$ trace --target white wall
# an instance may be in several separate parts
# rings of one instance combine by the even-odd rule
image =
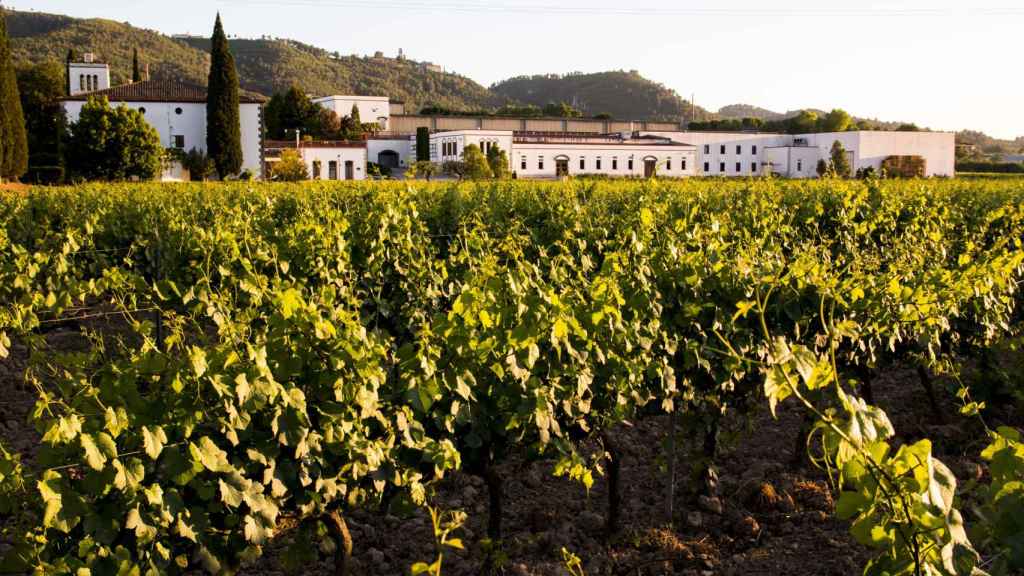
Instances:
[[[370,138],[367,142],[367,149],[368,159],[370,162],[379,163],[379,153],[389,150],[396,152],[399,156],[399,168],[404,170],[408,165],[415,160],[412,156],[413,141],[407,137],[405,138],[384,139]]]
[[[110,74],[108,64],[88,63],[70,63],[68,66],[68,71],[70,82],[70,95],[74,96],[83,93],[107,89],[110,88]],[[87,77],[93,77],[91,81]]]
[[[346,180],[346,162],[352,162],[352,180],[366,180],[367,149],[363,147],[326,147],[322,148],[310,147],[301,147],[300,152],[301,156],[306,164],[310,179],[331,180],[330,163],[335,161],[337,168],[336,180]],[[314,175],[314,164],[316,160],[320,162],[321,170],[318,179]]]
[[[917,155],[926,159],[926,176],[954,176],[955,146],[953,133],[915,132],[854,131],[848,132],[794,135],[753,133],[701,132],[646,132],[642,133],[669,138],[673,141],[696,145],[699,171],[706,175],[741,176],[758,175],[766,169],[769,162],[773,162],[775,171],[781,174],[793,173],[793,177],[815,177],[817,160],[829,157],[833,143],[839,140],[851,157],[851,167],[854,173],[859,169],[871,167],[879,171],[883,160],[890,156]],[[765,151],[771,148],[790,147],[803,138],[814,151],[801,150],[793,153],[778,151],[769,156]],[[809,174],[806,165],[802,174],[797,175],[796,160],[813,161]],[[779,166],[780,158],[793,155],[784,171]],[[737,161],[740,165],[740,171],[735,170]],[[756,166],[760,169],[756,174],[752,169]]]
[[[129,108],[142,111],[146,121],[156,129],[160,136],[161,145],[165,148],[179,147],[187,152],[194,148],[205,153],[206,149],[206,103],[142,102],[112,102],[112,106],[124,105]],[[241,139],[243,156],[242,170],[248,170],[257,176],[261,176],[262,131],[261,104],[243,102],[240,106]],[[69,123],[77,121],[85,102],[79,101],[63,101]],[[183,142],[180,147],[178,137],[183,137]]]
[[[670,139],[676,142],[690,144],[696,147],[698,174],[708,176],[757,176],[763,173],[766,161],[765,152],[768,147],[790,145],[792,137],[780,134],[759,133],[699,132],[643,132],[642,135],[653,135]]]
[[[486,144],[497,145],[508,154],[512,165],[513,131],[477,130],[462,130],[460,131],[440,132],[432,133],[430,139],[430,154],[431,162],[438,164],[448,161],[460,160],[464,149],[468,144],[476,144],[486,154]],[[443,154],[445,150],[444,143],[455,143],[453,153]]]
[[[561,157],[568,158],[569,175],[603,175],[625,177],[643,177],[645,170],[645,159],[652,158],[657,162],[657,175],[663,177],[688,177],[696,175],[696,151],[691,147],[626,144],[546,144],[516,143],[511,158],[513,172],[520,178],[556,178],[556,160]]]
[[[821,149],[815,146],[782,146],[780,147],[770,147],[765,150],[765,165],[764,170],[767,174],[768,170],[787,178],[817,178],[817,165],[819,160],[823,158]]]
[[[390,117],[390,105],[388,97],[340,95],[332,95],[314,99],[312,101],[335,112],[340,118],[350,116],[354,105],[358,108],[361,122],[366,123],[377,122],[382,130],[387,130]]]

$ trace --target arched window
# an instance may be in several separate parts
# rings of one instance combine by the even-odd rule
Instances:
[[[85,82],[85,78],[84,74],[80,74],[79,81],[79,90],[81,91],[85,91],[86,89]]]
[[[94,90],[98,90],[99,89],[98,76],[99,75],[93,75],[93,84]]]

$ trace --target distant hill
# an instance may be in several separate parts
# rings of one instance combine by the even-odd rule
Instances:
[[[786,114],[747,104],[736,104],[721,107],[716,115],[720,118],[728,119],[759,118],[763,120],[781,120],[796,114],[798,112],[793,112]]]
[[[272,39],[232,39],[231,43],[243,89],[267,95],[296,83],[311,94],[353,93],[369,95],[386,95],[406,102],[411,110],[431,104],[458,109],[475,109],[497,107],[508,103],[507,99],[462,76],[432,71],[413,61],[396,59],[335,55],[321,49],[288,40]],[[207,80],[209,39],[173,38],[155,31],[137,28],[129,24],[100,19],[81,19],[31,12],[8,11],[7,20],[15,62],[21,64],[53,60],[63,62],[70,48],[78,54],[93,52],[98,59],[111,65],[112,82],[116,85],[130,80],[133,48],[139,48],[141,61],[148,63],[152,78],[182,80],[204,85]]]
[[[596,73],[572,73],[564,75],[554,74],[516,77],[495,84],[490,87],[493,92],[513,100],[542,107],[549,103],[565,102],[589,115],[606,113],[621,119],[644,119],[677,121],[691,116],[690,104],[674,91],[660,84],[645,78],[635,71],[611,71]],[[695,110],[698,116],[710,114],[699,107]]]

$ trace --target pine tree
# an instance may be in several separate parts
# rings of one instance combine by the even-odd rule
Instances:
[[[238,174],[243,162],[239,108],[239,82],[234,60],[218,13],[211,42],[211,62],[208,85],[207,118],[207,153],[214,163],[221,179]]]
[[[356,104],[353,104],[349,119],[349,123],[350,125],[347,138],[357,140],[361,138],[364,132],[359,110]]]
[[[26,172],[28,163],[28,148],[26,128],[18,88],[16,74],[13,64],[7,36],[5,14],[0,6],[0,180],[5,178],[14,179],[18,178]]]
[[[142,79],[138,56],[138,50],[136,47],[133,51],[132,72],[132,82],[135,83],[140,82]]]

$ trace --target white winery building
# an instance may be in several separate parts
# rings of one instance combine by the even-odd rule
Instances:
[[[69,122],[77,121],[83,106],[91,97],[105,97],[113,107],[122,105],[139,111],[160,135],[161,144],[166,148],[176,148],[186,152],[194,148],[205,153],[207,124],[206,119],[207,90],[202,87],[170,80],[147,80],[105,89],[75,92],[63,99],[62,103]],[[262,108],[265,98],[241,94],[239,107],[243,160],[242,171],[248,171],[258,177],[262,176]],[[76,71],[87,69],[80,64],[73,63],[68,65],[72,85],[78,82]],[[109,85],[109,69],[105,63],[96,75],[100,78],[98,85],[103,86],[103,77]]]

